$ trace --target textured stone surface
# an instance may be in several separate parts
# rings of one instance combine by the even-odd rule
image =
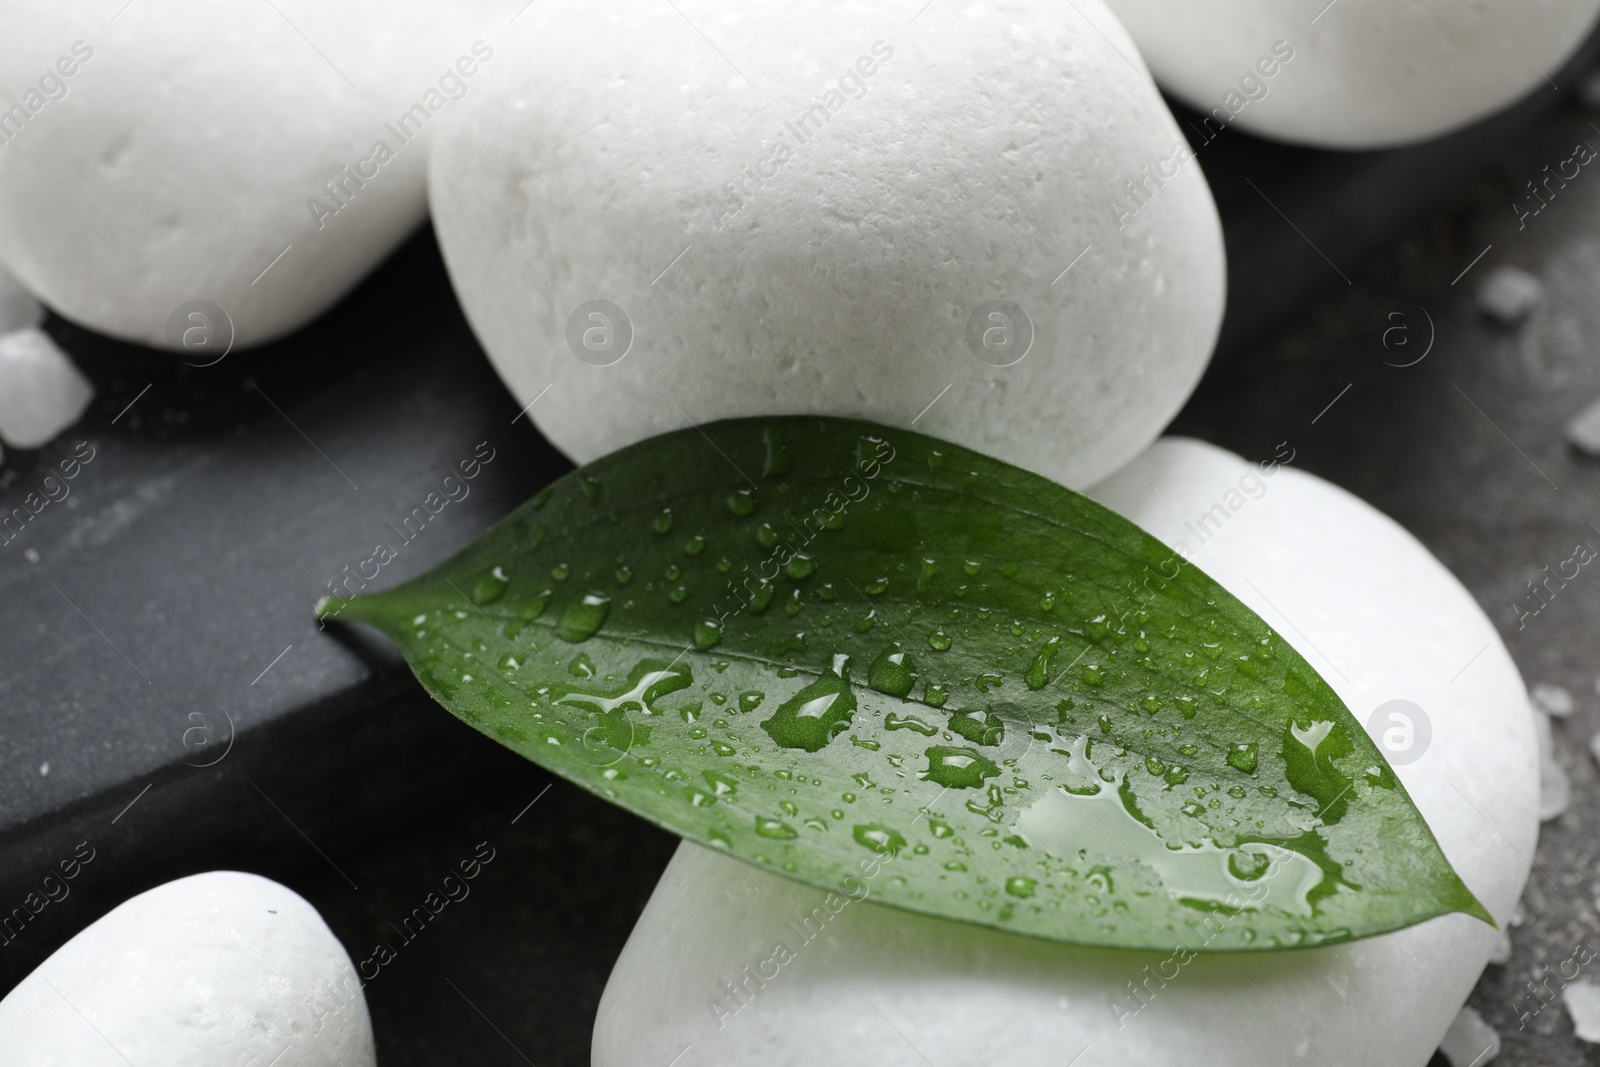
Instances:
[[[436,117],[470,95],[476,81],[454,67],[463,56],[475,72],[494,49],[486,40],[522,5],[511,0],[322,4],[301,0],[219,5],[202,0],[165,0],[109,5],[91,0],[17,0],[0,10],[0,258],[30,290],[61,315],[110,335],[154,346],[180,348],[188,305],[201,300],[221,310],[239,347],[271,340],[301,326],[338,300],[423,220],[427,143]]]
[[[0,1038],[9,1062],[37,1067],[94,1067],[124,1063],[158,1063],[171,1067],[266,1063],[279,1057],[306,1067],[375,1067],[371,1025],[354,965],[316,910],[292,890],[254,874],[218,870],[170,882],[128,900],[71,939],[0,1001]],[[70,860],[80,877],[95,854],[91,846]],[[63,883],[65,865],[52,879],[58,893]]]
[[[865,0],[718,0],[686,14],[654,4],[534,6],[504,39],[505,58],[439,132],[429,186],[435,226],[468,317],[502,376],[550,439],[580,463],[688,422],[779,412],[860,416],[944,436],[1075,486],[1093,483],[1152,441],[1194,384],[1215,338],[1224,292],[1220,229],[1198,165],[1102,0],[932,4],[914,20]],[[585,308],[593,300],[610,301],[609,324]]]

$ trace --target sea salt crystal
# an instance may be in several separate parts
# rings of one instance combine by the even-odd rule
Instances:
[[[1600,398],[1588,405],[1566,423],[1564,434],[1565,438],[1570,445],[1588,455],[1600,457]],[[1600,692],[1600,680],[1596,681],[1597,692]]]
[[[1463,1007],[1449,1027],[1439,1049],[1454,1067],[1479,1067],[1492,1061],[1500,1052],[1501,1044],[1498,1032],[1484,1021],[1477,1011],[1469,1007]]]
[[[1571,785],[1565,770],[1555,758],[1549,717],[1545,713],[1535,714],[1536,726],[1539,740],[1541,772],[1540,779],[1540,818],[1542,822],[1554,819],[1565,813],[1570,803]]]
[[[1536,277],[1516,267],[1500,266],[1490,271],[1478,288],[1476,297],[1478,309],[1504,326],[1516,326],[1527,318],[1543,301],[1543,286]]]
[[[36,327],[0,335],[0,439],[10,446],[27,449],[40,448],[79,419],[94,395],[94,388],[49,336]]]
[[[1572,1020],[1576,1037],[1586,1042],[1600,1044],[1600,986],[1587,982],[1572,982],[1562,988],[1562,997],[1568,1013]]]
[[[1535,705],[1541,710],[1552,716],[1564,718],[1570,715],[1574,709],[1574,700],[1571,692],[1562,686],[1546,683],[1540,683],[1533,686],[1530,695]]]

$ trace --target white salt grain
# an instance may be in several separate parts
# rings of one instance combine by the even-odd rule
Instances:
[[[0,335],[0,440],[14,447],[28,449],[41,447],[79,419],[94,395],[93,387],[48,336],[36,327]]]
[[[1532,687],[1530,694],[1536,707],[1552,716],[1564,718],[1570,715],[1574,709],[1574,700],[1572,694],[1562,686],[1546,683],[1539,683]]]
[[[1451,1024],[1440,1046],[1440,1050],[1454,1067],[1479,1067],[1492,1061],[1500,1052],[1501,1044],[1498,1032],[1484,1021],[1477,1011],[1469,1007],[1463,1007]]]
[[[1476,298],[1478,309],[1506,327],[1518,325],[1532,313],[1543,301],[1543,289],[1538,279],[1527,272],[1513,266],[1499,266],[1490,271],[1478,289]]]
[[[1595,399],[1575,415],[1566,423],[1564,435],[1569,444],[1588,455],[1600,457],[1600,399]],[[1597,680],[1596,689],[1600,693],[1600,680]]]
[[[1561,992],[1567,1011],[1573,1022],[1575,1035],[1583,1041],[1600,1044],[1600,987],[1588,982],[1573,982],[1564,986]]]
[[[1571,788],[1570,781],[1564,769],[1555,758],[1549,717],[1541,713],[1535,715],[1540,751],[1540,822],[1550,821],[1565,813],[1570,803]]]

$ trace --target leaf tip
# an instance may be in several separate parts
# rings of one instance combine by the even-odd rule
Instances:
[[[1457,898],[1454,911],[1480,920],[1498,932],[1502,928],[1489,911],[1457,875]]]

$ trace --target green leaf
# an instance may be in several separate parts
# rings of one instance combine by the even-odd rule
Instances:
[[[1278,634],[1207,576],[1117,514],[1042,478],[928,436],[839,419],[785,418],[728,421],[647,440],[563,477],[435,571],[380,594],[319,604],[322,615],[372,623],[397,642],[427,690],[459,718],[531,760],[670,830],[797,879],[903,908],[1062,941],[1159,950],[1301,946],[1373,935],[1456,910],[1493,922],[1456,874],[1388,764],[1332,690]]]

